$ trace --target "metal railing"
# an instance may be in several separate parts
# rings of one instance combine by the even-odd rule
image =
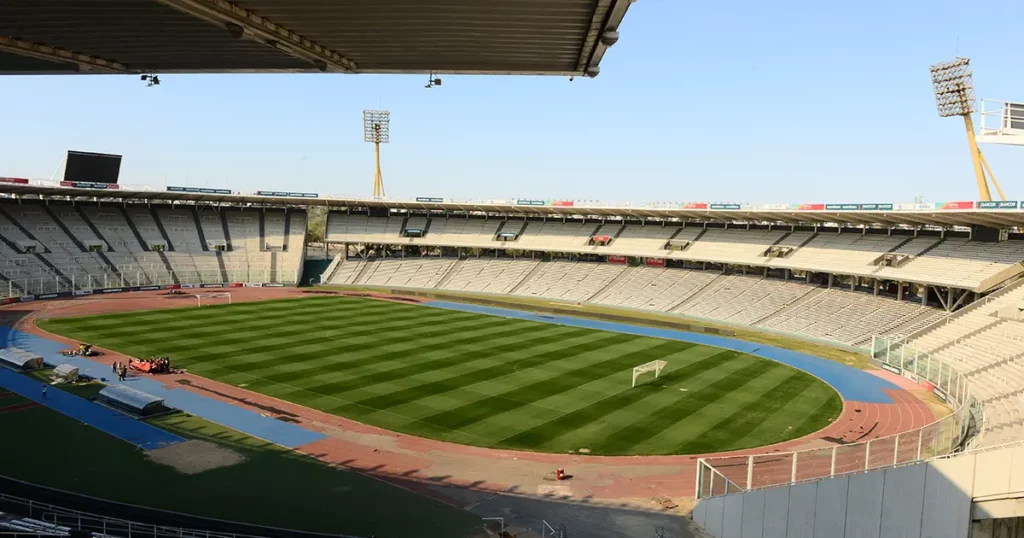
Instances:
[[[38,296],[53,293],[83,291],[106,288],[180,284],[195,285],[224,283],[224,275],[219,271],[177,271],[169,272],[165,270],[160,272],[150,271],[123,272],[119,274],[107,273],[69,274],[66,279],[51,275],[26,278],[14,278],[9,281],[0,283],[0,298],[30,295]],[[298,270],[227,270],[228,282],[284,283],[293,285],[297,283]]]
[[[22,517],[38,520],[62,529],[54,528],[52,533],[46,533],[55,536],[68,535],[63,529],[77,529],[109,536],[131,538],[136,536],[152,538],[181,538],[186,537],[201,538],[244,538],[257,536],[231,533],[226,533],[149,524],[98,515],[0,493],[0,504],[6,512],[10,512]]]
[[[979,401],[971,395],[966,378],[956,369],[939,359],[901,343],[894,343],[885,338],[873,338],[872,357],[881,362],[882,368],[923,385],[954,409],[951,414],[915,430],[855,443],[810,450],[704,458],[698,459],[695,493],[697,499],[770,487],[804,482],[900,465],[951,453],[960,449],[968,437],[984,424],[984,415]]]
[[[0,511],[16,520],[26,518],[42,522],[46,525],[82,530],[109,537],[130,538],[134,536],[156,538],[360,538],[353,535],[320,533],[230,521],[117,502],[33,484],[0,476],[0,487],[7,492],[0,491]],[[18,492],[18,496],[8,492]]]

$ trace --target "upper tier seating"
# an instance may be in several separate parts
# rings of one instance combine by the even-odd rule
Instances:
[[[819,233],[804,246],[795,250],[789,257],[781,259],[784,266],[805,270],[843,274],[863,274],[872,272],[876,268],[872,262],[907,239],[906,237],[868,234],[864,235],[855,232],[841,233]]]
[[[950,238],[943,241],[925,254],[913,258],[904,266],[897,268],[884,268],[876,274],[881,277],[894,278],[960,287],[971,288],[1014,267],[1019,268],[1024,257],[1024,241],[1008,241],[1000,243],[982,243],[970,241],[964,238]]]
[[[768,247],[783,237],[786,232],[779,230],[772,231],[756,230],[709,229],[685,251],[673,254],[671,257],[727,264],[758,264],[763,263],[764,259],[761,255]]]
[[[432,218],[429,231],[430,243],[441,246],[492,247],[493,239],[503,221],[459,218]]]
[[[984,243],[953,236],[944,240],[936,236],[911,237],[907,235],[865,234],[856,229],[819,228],[815,231],[791,231],[785,227],[766,229],[683,227],[678,223],[624,224],[620,221],[574,220],[490,220],[460,217],[430,217],[429,233],[423,238],[405,238],[401,236],[402,217],[369,217],[362,215],[331,213],[328,219],[327,240],[336,242],[419,245],[542,251],[663,258],[727,265],[740,265],[855,276],[984,291],[1017,274],[1024,273],[1024,241],[1014,240],[997,243]],[[907,256],[897,268],[878,265],[879,260],[888,252]],[[495,241],[495,235],[500,226],[503,231],[523,229],[516,241]],[[771,257],[764,255],[772,245],[793,249],[784,257]],[[610,245],[592,245],[589,241],[594,234],[610,236]]]

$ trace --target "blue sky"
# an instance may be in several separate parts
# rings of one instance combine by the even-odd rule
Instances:
[[[265,189],[313,191],[325,194],[368,195],[372,192],[373,150],[362,141],[361,109],[383,107],[392,110],[391,143],[383,148],[383,173],[389,197],[412,197],[597,199],[607,201],[727,201],[765,203],[910,201],[917,195],[934,202],[977,198],[962,121],[936,116],[927,65],[959,55],[971,57],[979,97],[1024,101],[1024,73],[1019,64],[1021,1],[986,1],[984,10],[949,1],[777,2],[685,2],[678,0],[641,0],[632,6],[620,30],[621,38],[604,59],[597,79],[469,77],[445,77],[442,88],[424,89],[425,76],[262,75],[189,76],[165,75],[159,88],[145,88],[134,76],[0,77],[0,174],[48,179],[67,149],[123,153],[122,184],[207,186],[246,191]],[[987,157],[1010,199],[1024,199],[1024,147],[984,146]],[[957,24],[963,12],[973,17]]]

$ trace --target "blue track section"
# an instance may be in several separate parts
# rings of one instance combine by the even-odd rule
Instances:
[[[882,390],[900,390],[896,385],[861,370],[801,352],[714,335],[705,334],[564,316],[541,314],[509,309],[443,301],[430,301],[422,304],[433,307],[585,328],[683,341],[738,351],[786,364],[816,376],[836,389],[844,400],[872,403],[892,403],[892,399]]]
[[[96,403],[71,394],[52,386],[48,386],[45,398],[42,393],[42,383],[13,371],[0,367],[0,387],[18,394],[99,430],[137,446],[144,450],[150,450],[185,441],[185,439]]]
[[[141,376],[132,376],[124,384],[163,399],[167,405],[225,426],[288,448],[293,448],[325,438],[324,434],[259,414],[251,410],[188,391],[172,389],[153,378]],[[51,340],[5,327],[0,327],[0,347],[16,347],[34,352],[44,357],[45,363],[53,365],[69,362],[79,368],[80,374],[100,380],[108,384],[122,383],[114,378],[110,367],[81,357],[63,357],[59,351],[69,346]],[[41,387],[33,381],[35,396],[39,396]],[[137,423],[146,424],[123,417]]]

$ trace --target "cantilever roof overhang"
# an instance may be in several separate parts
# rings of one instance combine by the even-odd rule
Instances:
[[[618,27],[633,0],[373,0],[111,0],[5,0],[0,3],[0,74],[301,72],[556,75],[596,76],[606,50],[618,40]]]
[[[470,212],[517,217],[538,216],[553,218],[664,219],[732,223],[772,223],[790,225],[836,224],[845,226],[918,227],[936,227],[940,228],[980,226],[999,228],[1024,228],[1024,209],[979,210],[975,209],[951,210],[929,210],[923,209],[880,211],[849,210],[845,211],[752,208],[732,210],[706,209],[689,209],[674,207],[615,205],[597,205],[566,207],[546,205],[521,205],[505,202],[456,201],[432,202],[335,197],[301,198],[236,193],[232,194],[210,194],[153,190],[103,190],[0,183],[0,193],[23,197],[64,197],[75,200],[104,200],[112,202],[150,201],[307,207],[326,207],[334,210],[374,208],[411,211]]]

